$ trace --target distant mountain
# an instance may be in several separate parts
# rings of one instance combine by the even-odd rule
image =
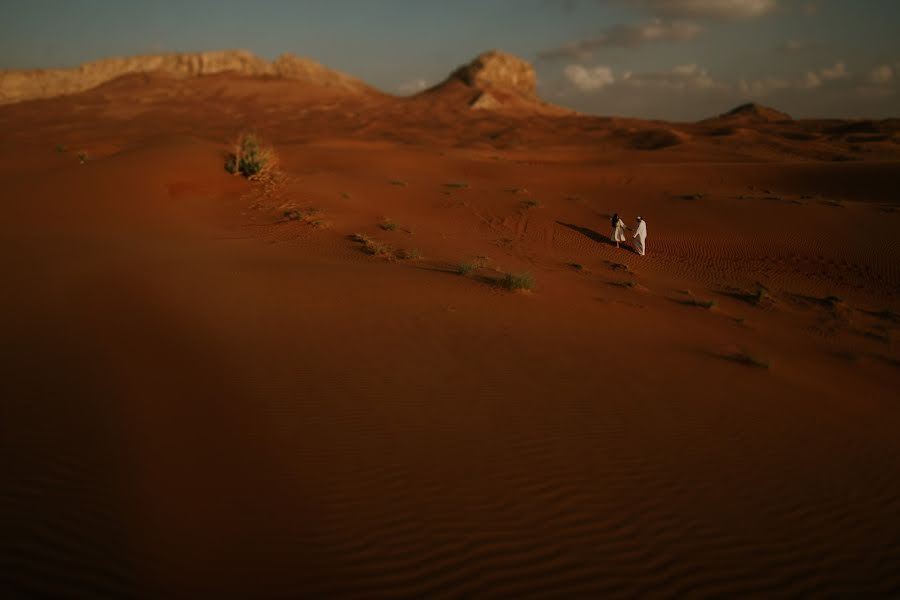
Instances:
[[[755,122],[775,122],[792,121],[792,116],[769,107],[755,103],[745,103],[717,117],[720,120],[736,121]]]
[[[306,81],[338,91],[352,93],[372,91],[368,85],[348,75],[331,70],[316,62],[289,54],[283,54],[274,61],[269,62],[245,50],[227,50],[196,53],[160,54],[98,60],[70,69],[0,70],[0,105],[40,98],[46,98],[85,91],[125,75],[148,73],[161,73],[180,78],[186,78],[225,72],[231,72],[248,76],[267,76]]]
[[[463,105],[473,109],[512,112],[536,112],[550,114],[574,114],[574,111],[546,103],[539,99],[536,92],[537,79],[534,67],[526,61],[511,54],[495,50],[480,55],[467,64],[457,68],[441,83],[419,94],[424,99],[438,99],[451,105]]]

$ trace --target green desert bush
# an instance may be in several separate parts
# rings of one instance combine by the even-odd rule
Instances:
[[[457,270],[458,274],[465,276],[479,269],[478,265],[472,262],[468,262],[466,263],[461,263],[457,266]]]
[[[239,136],[232,151],[226,159],[225,168],[230,174],[239,174],[249,179],[254,179],[273,169],[275,165],[275,157],[274,152],[271,148],[263,147],[255,134],[251,133],[246,133]]]
[[[535,281],[532,274],[527,272],[519,274],[506,273],[500,281],[500,285],[504,288],[511,291],[522,290],[532,290],[535,286]]]
[[[691,298],[689,299],[679,301],[685,305],[690,306],[699,307],[707,309],[711,309],[717,306],[717,300],[704,300],[696,298]]]
[[[525,209],[530,209],[537,208],[541,206],[541,201],[537,199],[529,199],[522,201],[521,205]]]
[[[379,223],[380,228],[386,231],[395,231],[400,227],[397,223],[390,219],[386,218]]]

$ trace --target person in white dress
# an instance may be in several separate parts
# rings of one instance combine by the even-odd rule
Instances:
[[[623,221],[616,212],[611,219],[611,223],[613,230],[612,238],[618,249],[620,246],[620,242],[625,242],[626,240],[625,231],[627,227]]]
[[[639,255],[644,256],[646,251],[647,225],[645,221],[639,216],[637,219],[637,228],[633,236],[634,240],[634,249]]]

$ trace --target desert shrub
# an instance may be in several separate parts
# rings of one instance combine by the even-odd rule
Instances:
[[[511,291],[522,290],[532,290],[536,284],[532,274],[527,272],[519,274],[506,273],[500,281],[500,285],[504,288]]]
[[[711,309],[717,306],[717,300],[705,300],[694,298],[684,300],[680,301],[684,305],[699,307],[707,309]]]
[[[405,260],[419,260],[422,256],[421,252],[418,249],[414,248],[412,249],[407,249],[401,250],[398,254],[399,258]]]
[[[536,208],[541,206],[541,201],[537,199],[528,199],[521,202],[522,208],[529,209]]]
[[[61,144],[60,144],[56,146],[56,152],[59,153],[64,153],[68,150],[66,146]]]
[[[90,158],[89,154],[85,151],[84,152],[83,150],[78,152],[77,157],[80,163],[83,164],[87,162]]]
[[[255,134],[247,133],[240,135],[233,150],[226,159],[225,168],[230,174],[239,174],[249,179],[257,178],[267,170],[274,166],[274,152],[269,148],[263,148]]]
[[[380,228],[386,231],[394,231],[398,229],[399,225],[395,222],[390,219],[385,219],[378,224]]]
[[[458,274],[465,276],[479,269],[479,266],[472,262],[468,262],[466,263],[461,263],[457,266],[457,270]]]
[[[742,351],[730,356],[731,360],[750,367],[767,370],[771,367],[769,361],[744,351]]]
[[[469,187],[469,185],[467,182],[455,181],[453,182],[448,182],[444,184],[445,187],[455,189],[465,189]]]

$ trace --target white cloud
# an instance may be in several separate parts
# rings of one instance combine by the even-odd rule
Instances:
[[[400,84],[397,88],[398,93],[405,95],[412,95],[425,90],[428,86],[426,80],[420,78]]]
[[[777,0],[640,0],[658,15],[679,18],[698,18],[722,20],[739,20],[757,18],[773,12],[778,6]]]
[[[822,79],[830,81],[833,80],[846,79],[850,77],[850,73],[848,71],[844,62],[839,60],[833,67],[820,69],[820,74]]]
[[[599,66],[590,68],[579,65],[569,65],[564,70],[564,74],[567,81],[581,91],[594,91],[613,84],[615,80],[612,69],[605,66]]]
[[[602,32],[596,37],[571,43],[564,46],[539,53],[539,57],[545,59],[552,59],[557,58],[587,60],[591,58],[593,51],[602,48],[634,48],[648,43],[665,42],[682,42],[692,40],[702,31],[702,27],[694,23],[679,21],[670,22],[659,19],[655,19],[643,23],[626,25],[622,24],[611,27]]]
[[[890,84],[894,79],[894,70],[891,65],[885,65],[878,65],[871,70],[868,76],[868,82],[876,84]]]
[[[814,72],[807,72],[798,84],[798,87],[806,89],[815,89],[822,86],[822,78],[818,73]]]
[[[788,89],[803,90],[812,90],[821,88],[827,84],[851,78],[851,74],[843,61],[838,61],[833,66],[820,69],[816,71],[809,71],[796,80],[769,78],[752,81],[741,80],[737,89],[745,96],[760,97]]]
[[[611,68],[605,66],[587,67],[580,65],[569,65],[563,70],[566,81],[580,91],[585,92],[614,89],[619,91],[641,89],[680,91],[691,90],[696,91],[717,90],[727,90],[731,86],[714,80],[705,69],[695,64],[686,64],[663,71],[635,73],[631,71],[625,71],[616,79]]]
[[[629,76],[624,78],[627,84],[636,87],[650,87],[679,90],[691,89],[698,90],[707,90],[717,88],[723,89],[729,86],[716,81],[709,75],[707,71],[696,64],[679,65],[667,71],[650,72],[635,74],[629,73]]]

